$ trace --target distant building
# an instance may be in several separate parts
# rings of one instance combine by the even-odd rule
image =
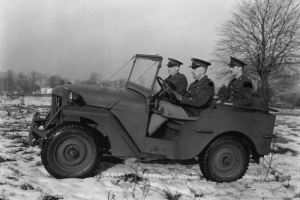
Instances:
[[[50,94],[52,93],[53,88],[48,88],[44,87],[44,89],[42,86],[41,90],[41,94],[51,95]]]

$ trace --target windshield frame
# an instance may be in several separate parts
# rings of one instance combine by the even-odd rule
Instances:
[[[126,83],[126,87],[127,89],[131,89],[138,92],[142,94],[146,97],[151,97],[153,92],[153,89],[155,84],[156,78],[161,67],[162,60],[163,60],[162,56],[156,55],[137,54],[136,53],[129,76]],[[130,81],[131,76],[136,63],[136,60],[140,58],[150,60],[158,62],[157,68],[154,75],[150,89],[144,87],[140,85]]]

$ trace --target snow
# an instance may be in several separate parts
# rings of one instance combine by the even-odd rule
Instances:
[[[205,180],[201,173],[197,162],[181,164],[168,162],[164,163],[154,162],[142,163],[135,159],[128,159],[124,162],[120,162],[109,160],[103,162],[98,176],[82,179],[56,179],[49,175],[41,163],[39,147],[29,147],[26,141],[32,116],[37,111],[46,114],[49,109],[50,97],[28,97],[24,106],[18,105],[17,100],[13,102],[6,100],[1,102],[0,111],[0,199],[18,200],[31,199],[67,199],[71,200],[116,199],[204,199],[295,199],[300,198],[300,128],[300,110],[281,110],[276,119],[276,126],[274,131],[278,137],[274,146],[275,153],[264,157],[259,165],[251,163],[244,177],[237,181],[229,183],[216,183]],[[268,167],[271,159],[271,168]]]
[[[51,101],[51,96],[45,96],[37,97],[27,96],[25,97],[24,98],[24,103],[26,106],[31,105],[36,105],[49,106]]]
[[[48,106],[50,105],[51,100],[51,96],[26,96],[18,98],[10,99],[8,97],[4,96],[0,96],[0,103],[3,105],[9,106],[16,105],[20,105],[18,106],[24,105],[26,106],[31,105]]]

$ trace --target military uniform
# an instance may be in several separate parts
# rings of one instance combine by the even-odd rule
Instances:
[[[253,100],[252,92],[252,88],[253,88],[251,80],[244,75],[242,74],[239,78],[235,78],[231,79],[227,87],[223,86],[220,90],[218,96],[219,94],[219,97],[222,102],[226,101],[238,106],[251,106],[252,98]],[[230,57],[230,61],[229,65],[231,68],[235,66],[241,67],[243,68],[246,64],[239,60],[233,57]]]
[[[173,75],[169,75],[165,80],[165,81],[170,87],[172,89],[181,95],[185,95],[184,94],[187,88],[188,83],[186,78],[185,75],[182,74],[178,72],[177,73]],[[166,100],[172,103],[176,104],[178,103],[177,101],[172,94],[168,93],[164,93],[161,97],[160,99],[162,100]],[[169,60],[168,65],[167,63],[168,68],[177,67],[181,67],[179,66],[183,64],[181,62],[172,58],[168,58]]]
[[[178,72],[178,73],[175,74],[175,75],[167,77],[165,80],[170,86],[171,88],[177,92],[182,95],[184,95],[185,92],[187,88],[187,80],[185,76],[185,75],[182,74]]]
[[[190,84],[188,90],[182,98],[181,102],[180,103],[189,116],[197,116],[203,108],[207,107],[212,102],[215,90],[213,81],[212,81],[206,76],[204,76],[201,80],[197,80]]]
[[[252,83],[250,79],[243,75],[238,78],[234,78],[231,80],[221,96],[220,100],[223,101],[227,101],[239,106],[248,106],[251,104],[252,100]]]
[[[173,93],[178,101],[179,106],[163,100],[159,104],[159,109],[161,114],[154,113],[151,118],[149,125],[148,130],[149,135],[152,135],[161,125],[163,123],[169,118],[185,120],[195,120],[195,117],[199,115],[201,109],[208,106],[212,101],[214,93],[214,84],[206,75],[199,80],[195,80],[189,87],[188,91],[183,95],[179,94],[175,91]],[[192,58],[192,66],[189,66],[193,69],[200,67],[206,68],[210,65],[210,63],[196,58]]]

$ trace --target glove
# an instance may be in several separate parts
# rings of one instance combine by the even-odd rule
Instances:
[[[177,88],[175,84],[169,81],[166,81],[167,85],[173,90],[176,90]]]
[[[182,95],[179,94],[175,91],[173,90],[171,91],[177,100],[180,101],[182,100]]]

